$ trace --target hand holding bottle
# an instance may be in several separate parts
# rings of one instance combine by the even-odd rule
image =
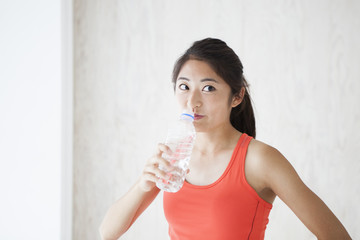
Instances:
[[[157,149],[156,153],[150,158],[148,160],[146,163],[143,171],[139,181],[139,185],[142,190],[146,192],[150,191],[155,187],[156,183],[159,179],[159,178],[163,179],[167,179],[169,177],[166,172],[166,171],[160,169],[159,166],[163,166],[167,169],[171,168],[171,164],[165,159],[161,156],[164,154],[171,155],[172,153],[171,149],[167,146],[164,144],[159,143]]]

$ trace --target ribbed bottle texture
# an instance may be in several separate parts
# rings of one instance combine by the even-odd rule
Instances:
[[[174,126],[168,130],[168,132],[165,144],[172,150],[172,155],[164,154],[161,156],[171,163],[171,168],[167,169],[163,166],[158,167],[168,173],[167,174],[167,179],[159,179],[156,184],[158,188],[168,192],[176,192],[180,190],[184,183],[189,164],[190,159],[196,135],[195,129],[193,125],[194,118],[191,114],[182,113],[180,118]]]

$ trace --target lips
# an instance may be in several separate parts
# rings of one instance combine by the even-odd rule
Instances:
[[[199,120],[203,118],[204,116],[205,115],[194,114],[194,120]]]

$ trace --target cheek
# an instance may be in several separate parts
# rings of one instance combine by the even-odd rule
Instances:
[[[186,104],[186,100],[184,96],[180,94],[176,94],[175,96],[177,103],[181,106],[187,105]]]
[[[221,118],[226,117],[231,114],[230,113],[232,108],[227,96],[225,97],[211,99],[213,100],[210,103],[209,101],[209,105],[213,106],[212,108],[214,112],[218,113],[219,117],[221,116]]]
[[[222,109],[227,108],[232,105],[231,104],[231,102],[230,104],[227,96],[219,95],[218,96],[210,98],[209,99],[209,103],[214,106],[216,106]]]

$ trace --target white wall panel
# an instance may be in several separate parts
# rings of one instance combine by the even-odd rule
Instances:
[[[176,59],[193,41],[209,36],[223,39],[237,52],[244,65],[244,71],[250,85],[256,113],[258,139],[278,148],[294,166],[306,184],[322,198],[344,224],[354,239],[360,237],[356,223],[360,222],[357,203],[360,199],[359,176],[360,168],[358,150],[360,146],[360,83],[359,79],[360,43],[360,4],[356,1],[214,1],[91,1],[75,0],[74,8],[75,94],[74,115],[75,119],[74,160],[74,239],[99,239],[98,228],[108,206],[126,192],[139,175],[147,158],[151,156],[158,142],[163,141],[167,123],[177,111],[170,83],[172,67]],[[266,239],[315,239],[290,210],[277,198],[270,216]],[[167,239],[167,226],[162,210],[162,200],[160,195],[153,204],[125,235],[122,239]]]
[[[0,239],[8,240],[44,240],[49,239],[60,240],[61,198],[61,157],[62,117],[61,48],[61,2],[40,0],[32,1],[16,0],[18,1],[0,1],[0,166]]]

